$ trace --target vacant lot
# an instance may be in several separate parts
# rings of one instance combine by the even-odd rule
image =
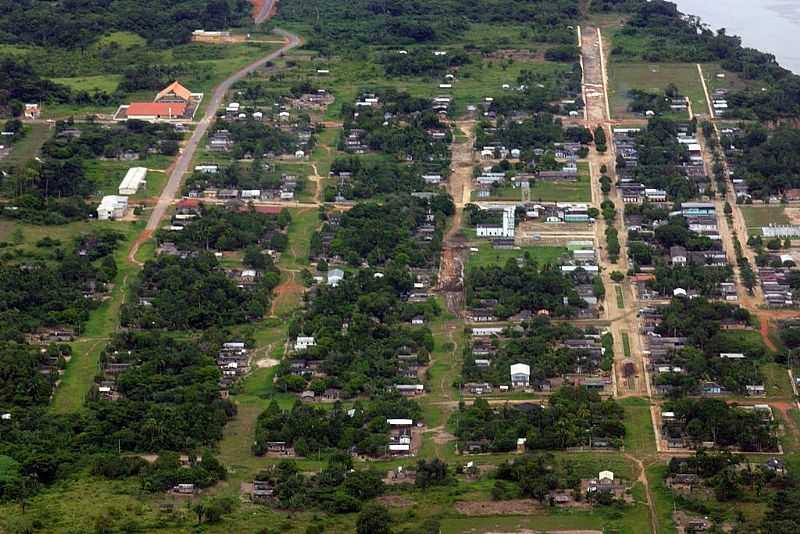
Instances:
[[[663,94],[665,87],[672,82],[677,86],[681,93],[690,99],[692,108],[695,113],[708,113],[708,108],[696,64],[680,63],[676,64],[672,63],[657,64],[643,63],[611,63],[609,67],[609,98],[612,115],[616,117],[632,118],[641,116],[628,111],[629,100],[628,92],[633,89],[637,89],[653,93]]]
[[[478,267],[483,267],[491,265],[504,265],[510,259],[524,257],[526,253],[540,264],[553,263],[557,261],[562,255],[566,253],[566,249],[562,247],[546,246],[524,246],[514,250],[494,250],[489,242],[485,242],[478,245],[479,252],[471,252],[467,265],[469,270]]]
[[[591,188],[588,163],[584,162],[578,162],[578,180],[575,182],[557,182],[559,183],[538,181],[530,188],[530,201],[537,201],[585,202],[591,202]]]

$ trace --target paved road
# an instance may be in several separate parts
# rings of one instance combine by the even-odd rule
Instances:
[[[147,223],[146,230],[152,232],[157,229],[168,208],[174,200],[180,186],[183,177],[192,161],[198,145],[205,135],[223,101],[225,94],[229,91],[233,84],[267,63],[276,59],[287,51],[300,45],[302,40],[297,36],[285,31],[276,29],[275,32],[284,37],[286,41],[283,47],[241,69],[219,84],[215,89],[206,110],[205,116],[197,125],[190,139],[177,160],[155,207]]]

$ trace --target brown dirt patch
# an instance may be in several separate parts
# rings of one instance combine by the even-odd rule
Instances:
[[[374,499],[378,502],[383,505],[388,507],[405,508],[411,507],[414,503],[410,500],[401,496],[397,495],[385,495]]]
[[[785,207],[784,212],[789,221],[793,225],[800,225],[800,208],[792,207]]]
[[[470,516],[503,515],[501,514],[524,515],[530,515],[539,513],[543,510],[543,506],[537,501],[530,499],[516,499],[505,501],[462,501],[455,504],[456,509],[459,513]]]
[[[298,303],[300,297],[305,290],[304,286],[297,282],[296,277],[294,272],[289,272],[287,279],[277,286],[274,290],[274,296],[271,308],[271,315],[275,316],[277,311],[289,304]]]

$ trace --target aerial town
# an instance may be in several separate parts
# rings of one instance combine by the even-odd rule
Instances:
[[[63,532],[469,534],[800,534],[800,78],[781,50],[752,42],[667,0],[421,0],[410,2],[319,0],[85,0],[81,2],[27,0],[0,7],[0,404],[0,533]],[[774,32],[791,38],[781,11]]]

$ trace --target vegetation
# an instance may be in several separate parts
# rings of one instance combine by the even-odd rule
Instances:
[[[554,324],[544,317],[536,317],[530,321],[522,324],[523,332],[511,332],[511,338],[501,343],[488,368],[477,367],[471,347],[464,347],[464,364],[462,372],[464,382],[487,382],[494,385],[508,384],[509,380],[510,365],[517,363],[524,363],[530,365],[531,371],[530,380],[531,384],[539,384],[549,378],[562,376],[579,371],[586,373],[599,369],[601,359],[592,357],[589,351],[572,349],[560,345],[565,339],[583,339],[584,332],[568,324]]]
[[[60,5],[55,7],[44,1],[34,0],[23,5],[11,5],[0,14],[0,41],[6,43],[75,48],[85,47],[104,34],[116,31],[132,31],[151,41],[162,43],[188,42],[192,31],[198,28],[222,30],[241,23],[250,15],[250,4],[244,1],[214,0],[182,0],[175,2],[152,0],[145,6],[124,1],[108,4],[98,1],[90,1],[77,6]],[[137,15],[137,7],[145,7],[148,12],[161,14],[156,20],[143,21]]]
[[[498,317],[507,318],[523,310],[534,312],[545,310],[556,316],[570,317],[574,312],[574,308],[586,307],[586,303],[575,292],[575,281],[569,276],[561,273],[560,267],[548,264],[541,266],[534,260],[524,258],[521,266],[512,258],[503,266],[492,265],[470,269],[466,283],[466,297],[468,306],[478,306],[481,300],[494,299],[498,301],[495,312]]]
[[[622,423],[623,408],[612,400],[602,401],[596,393],[580,388],[563,387],[550,395],[548,406],[532,405],[525,406],[513,405],[504,405],[494,409],[484,399],[477,399],[471,406],[464,406],[459,409],[455,433],[462,448],[469,442],[487,441],[487,450],[499,452],[516,450],[518,437],[526,438],[526,446],[529,450],[548,449],[560,449],[577,446],[589,446],[593,438],[607,438],[612,445],[620,445],[626,431]]]
[[[412,318],[421,316],[431,322],[440,312],[438,304],[432,299],[423,303],[410,303],[403,299],[413,286],[410,274],[398,264],[390,263],[380,277],[373,271],[361,270],[352,276],[347,276],[335,286],[322,287],[305,312],[291,321],[288,328],[289,337],[313,336],[317,343],[297,354],[296,360],[317,360],[321,376],[313,377],[310,369],[293,370],[294,359],[286,359],[279,365],[277,387],[288,391],[297,392],[309,389],[320,394],[329,388],[338,388],[345,399],[365,393],[381,393],[389,386],[396,383],[417,383],[414,378],[404,378],[399,372],[400,362],[396,355],[403,353],[416,355],[418,365],[425,365],[433,348],[433,338],[428,327],[409,324]]]
[[[122,325],[141,328],[180,330],[187,329],[201,329],[238,324],[261,318],[268,308],[271,290],[276,286],[279,280],[275,269],[257,277],[253,288],[249,290],[237,287],[237,283],[219,269],[217,261],[210,253],[183,258],[172,256],[162,256],[145,264],[141,279],[133,287],[134,302],[123,305],[121,312]]]

